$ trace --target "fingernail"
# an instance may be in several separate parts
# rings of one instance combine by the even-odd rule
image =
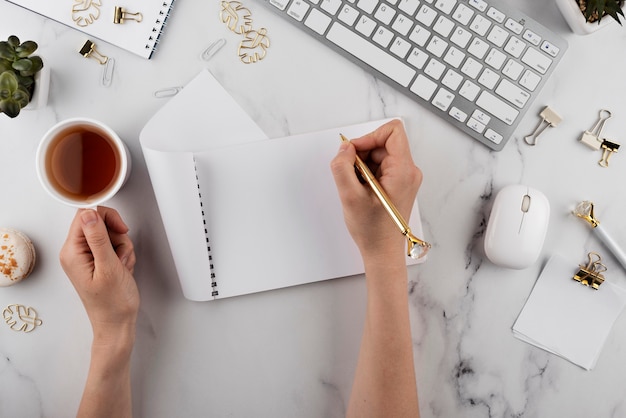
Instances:
[[[81,215],[81,219],[84,225],[89,225],[93,224],[97,222],[97,215],[95,211],[91,210],[84,210],[82,214]]]
[[[343,142],[340,144],[339,151],[339,152],[343,152],[343,151],[347,150],[350,144],[347,142]]]

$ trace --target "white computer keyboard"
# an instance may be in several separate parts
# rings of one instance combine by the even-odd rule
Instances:
[[[479,0],[263,0],[265,5],[377,77],[388,82],[394,87],[494,150],[500,150],[510,138],[519,123],[567,48],[567,42],[526,15],[499,2]]]

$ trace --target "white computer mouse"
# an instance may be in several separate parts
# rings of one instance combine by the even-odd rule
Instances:
[[[549,201],[544,194],[533,188],[523,185],[510,185],[501,189],[495,198],[487,226],[484,243],[484,248],[486,255],[490,261],[497,265],[513,269],[523,269],[528,267],[536,261],[542,249],[548,227],[550,211]]]

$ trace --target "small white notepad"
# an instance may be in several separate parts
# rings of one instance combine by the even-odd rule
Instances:
[[[545,266],[534,287],[531,294],[513,327],[513,333],[518,338],[554,354],[558,355],[587,370],[591,370],[595,365],[604,344],[616,320],[626,305],[626,290],[611,281],[624,276],[620,270],[612,270],[604,273],[606,279],[597,291],[572,280],[578,270],[577,265],[558,255],[553,255]]]
[[[51,0],[8,0],[8,1],[63,24],[148,59],[152,56],[158,44],[174,2],[174,0],[136,0],[118,3],[110,1],[90,0],[67,0],[63,1]],[[141,21],[127,20],[123,23],[118,24],[114,23],[115,6],[123,6],[124,11],[141,14]]]
[[[184,295],[189,300],[205,301],[364,273],[361,257],[344,224],[342,209],[330,169],[330,163],[340,146],[340,132],[352,139],[370,132],[388,120],[375,121],[317,132],[269,140],[211,75],[204,70],[149,121],[140,134],[140,140]],[[423,234],[417,202],[410,218],[411,229],[418,237]],[[414,264],[418,261],[407,258],[407,264]]]

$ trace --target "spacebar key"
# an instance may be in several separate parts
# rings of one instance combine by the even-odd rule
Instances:
[[[335,21],[331,27],[327,35],[327,39],[370,66],[393,80],[404,87],[407,87],[415,75],[416,71],[358,35]]]

